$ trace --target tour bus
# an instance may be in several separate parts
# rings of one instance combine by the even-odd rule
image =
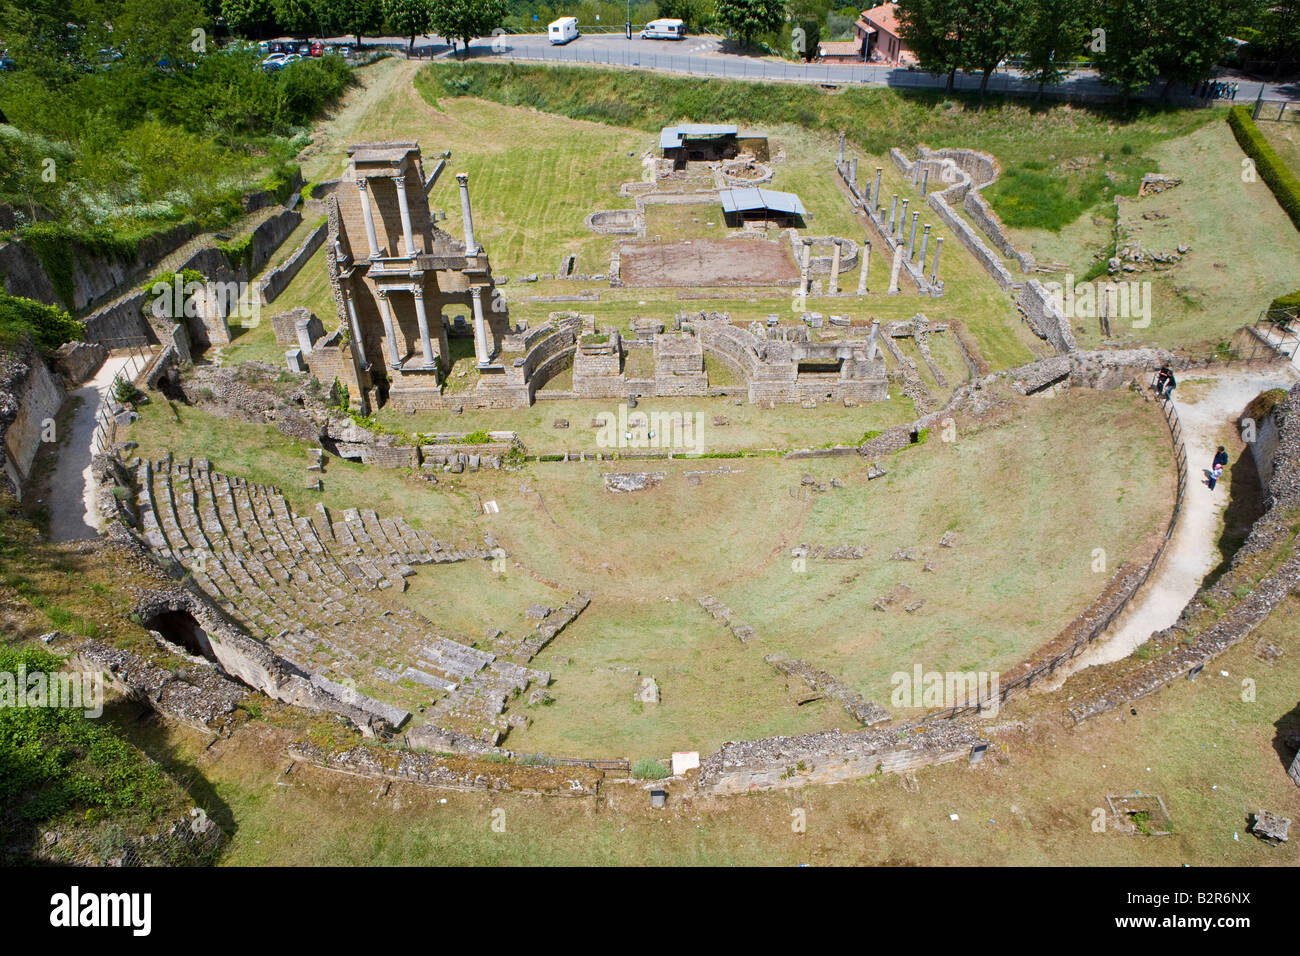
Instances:
[[[687,33],[684,22],[679,19],[658,19],[648,23],[641,33],[641,37],[645,39],[683,39]]]
[[[577,17],[572,16],[560,18],[548,25],[548,32],[550,43],[554,45],[566,44],[579,36]]]

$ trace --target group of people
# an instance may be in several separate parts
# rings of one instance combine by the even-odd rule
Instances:
[[[1235,101],[1239,86],[1236,82],[1228,83],[1217,81],[1205,81],[1198,87],[1197,96],[1204,99],[1230,99]]]
[[[1177,384],[1173,371],[1166,365],[1162,365],[1157,371],[1151,387],[1163,401],[1170,401]],[[1228,462],[1228,457],[1225,447],[1220,444],[1212,460],[1211,466],[1206,472],[1206,483],[1209,489],[1213,491]]]

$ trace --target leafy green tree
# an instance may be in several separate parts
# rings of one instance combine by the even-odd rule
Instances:
[[[507,0],[430,0],[430,26],[440,36],[460,41],[466,49],[473,39],[490,34],[492,30],[500,27],[509,9]]]
[[[331,31],[354,36],[358,47],[364,34],[377,32],[382,26],[384,18],[381,0],[330,0],[328,8],[328,27]]]
[[[744,48],[750,46],[754,37],[779,30],[784,21],[784,8],[780,0],[717,0],[716,9],[716,20],[735,34]]]
[[[1235,4],[1225,0],[1197,0],[1194,4],[1181,0],[1156,0],[1155,7],[1157,30],[1155,37],[1157,70],[1166,81],[1163,93],[1166,97],[1176,82],[1198,83],[1211,75],[1213,66],[1221,60],[1228,51],[1228,44],[1223,32],[1224,24],[1230,21]]]
[[[232,29],[245,35],[260,36],[270,27],[274,25],[274,12],[271,0],[221,0],[221,14]]]
[[[1087,33],[1085,15],[1088,0],[1030,0],[1023,13],[1020,47],[1025,59],[1021,72],[1039,83],[1035,99],[1041,97],[1045,85],[1058,85],[1070,72],[1069,60],[1083,52]]]
[[[921,67],[934,76],[947,75],[946,91],[951,92],[954,87],[956,71],[966,65],[967,4],[961,0],[908,0],[898,11],[900,37],[917,58]]]
[[[1127,105],[1133,93],[1140,91],[1156,78],[1160,69],[1160,50],[1155,40],[1158,35],[1158,20],[1152,0],[1107,0],[1100,12],[1100,23],[1091,28],[1088,51],[1103,80],[1120,89],[1122,104]]]
[[[965,0],[960,4],[966,28],[963,32],[960,58],[963,69],[981,72],[980,95],[984,94],[993,71],[1016,47],[1019,38],[1021,17],[1029,0]]]
[[[430,0],[383,0],[383,15],[388,28],[398,33],[409,37],[408,51],[413,48],[416,35],[425,33],[432,29],[432,8]]]
[[[326,0],[272,0],[275,22],[287,33],[297,36],[307,36],[313,33],[323,32],[325,24],[328,18]]]

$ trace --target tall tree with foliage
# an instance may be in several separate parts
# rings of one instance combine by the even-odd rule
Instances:
[[[1133,94],[1143,89],[1157,77],[1160,67],[1160,51],[1155,39],[1158,35],[1158,21],[1152,0],[1107,0],[1100,10],[1099,23],[1091,26],[1087,49],[1102,78],[1120,90],[1122,103],[1127,105]]]
[[[1195,84],[1209,77],[1215,64],[1227,53],[1228,45],[1224,32],[1225,24],[1231,21],[1235,5],[1227,0],[1197,0],[1193,4],[1182,0],[1157,0],[1154,4],[1158,31],[1153,39],[1156,46],[1156,61],[1159,74],[1166,82],[1162,95],[1167,96],[1176,82]]]
[[[742,46],[748,47],[756,36],[779,30],[784,22],[784,7],[781,0],[717,0],[715,17],[718,23],[731,30],[739,39]]]
[[[1045,86],[1059,84],[1070,72],[1069,61],[1083,53],[1088,32],[1084,12],[1091,7],[1087,0],[1030,0],[1024,9],[1019,46],[1025,60],[1020,72],[1039,83],[1035,99],[1040,98]]]
[[[473,39],[491,34],[492,30],[500,27],[509,11],[508,0],[430,0],[430,26],[438,35],[461,42],[466,50]]]
[[[383,25],[384,17],[381,0],[330,0],[328,7],[328,29],[343,34],[352,35],[359,47],[363,35],[377,32]]]
[[[900,4],[898,11],[900,37],[917,58],[921,67],[934,76],[947,75],[946,92],[953,92],[956,71],[966,65],[967,4],[961,0],[907,0],[906,4]]]
[[[963,32],[963,42],[961,50],[961,62],[964,69],[981,73],[980,94],[984,95],[992,73],[1000,63],[1016,49],[1019,38],[1021,19],[1030,0],[965,0],[961,4],[966,28]]]
[[[305,36],[323,33],[327,19],[327,0],[273,0],[273,7],[276,23],[287,33],[297,36]]]
[[[432,10],[430,0],[383,0],[382,8],[385,22],[388,28],[408,37],[408,52],[413,48],[415,37],[431,30]]]
[[[274,26],[274,13],[271,0],[221,0],[220,13],[231,29],[242,34],[260,37],[267,28]]]

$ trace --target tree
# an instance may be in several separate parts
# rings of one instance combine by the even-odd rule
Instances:
[[[274,23],[274,15],[271,0],[221,0],[221,14],[232,29],[246,35],[261,36],[265,29]]]
[[[1069,60],[1083,51],[1087,32],[1085,21],[1086,0],[1030,0],[1024,12],[1020,43],[1025,59],[1021,72],[1039,83],[1035,99],[1040,98],[1045,85],[1057,85],[1069,74]]]
[[[357,45],[360,46],[363,34],[377,32],[382,26],[384,17],[381,0],[330,0],[328,11],[328,25],[330,30],[354,36]]]
[[[287,33],[297,36],[307,36],[315,32],[323,33],[326,16],[326,0],[272,0],[275,19],[276,23]]]
[[[742,46],[748,47],[755,36],[779,30],[784,21],[784,9],[780,0],[717,0],[716,9],[716,20],[736,34]]]
[[[508,12],[508,0],[430,0],[430,28],[441,36],[454,40],[460,40],[466,49],[473,39],[490,34],[492,30],[500,27]]]
[[[905,6],[900,6],[898,11],[900,37],[917,58],[921,67],[933,75],[947,75],[946,92],[953,92],[956,71],[964,66],[965,35],[967,29],[966,4],[959,0],[909,0]]]
[[[980,94],[984,95],[993,69],[1015,50],[1020,30],[1020,18],[1029,0],[965,0],[961,3],[963,20],[966,26],[962,34],[960,61],[963,68],[981,73]]]
[[[794,45],[794,52],[800,54],[805,61],[811,61],[817,54],[818,46],[822,40],[821,27],[829,10],[829,0],[792,0],[787,7],[792,28],[792,41],[796,36],[803,42]],[[793,34],[794,29],[802,30],[802,34]]]
[[[1158,35],[1155,10],[1150,0],[1107,0],[1102,12],[1100,26],[1093,28],[1087,48],[1102,78],[1120,89],[1122,104],[1127,105],[1133,93],[1145,88],[1159,74],[1159,51],[1153,39]]]
[[[388,28],[409,37],[408,54],[413,47],[416,35],[425,33],[431,30],[432,12],[430,0],[383,0],[383,15]]]
[[[1157,0],[1155,7],[1157,32],[1154,38],[1156,49],[1155,59],[1159,74],[1166,80],[1163,95],[1167,96],[1175,82],[1198,83],[1210,76],[1213,67],[1227,52],[1228,46],[1224,33],[1224,24],[1230,21],[1234,5],[1225,0],[1198,0],[1194,3],[1187,3],[1182,0]]]

